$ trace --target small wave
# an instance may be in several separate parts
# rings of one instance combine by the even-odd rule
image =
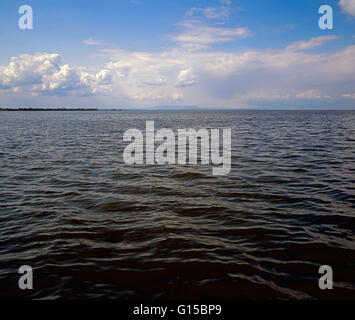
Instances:
[[[211,177],[201,173],[191,172],[184,172],[186,173],[182,173],[171,175],[170,178],[185,179],[206,179],[211,178]]]

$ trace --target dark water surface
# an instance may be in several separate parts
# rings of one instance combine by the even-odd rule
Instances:
[[[92,112],[0,112],[0,297],[61,298],[234,298],[355,298],[355,111],[274,111]],[[123,163],[123,132],[129,128],[139,128],[144,131],[146,120],[155,120],[155,128],[232,128],[232,171],[228,176],[212,177],[210,166],[128,166]],[[34,270],[34,291],[18,290],[18,267],[29,264]],[[323,291],[318,288],[318,267],[325,264],[332,266],[334,274],[334,290]]]

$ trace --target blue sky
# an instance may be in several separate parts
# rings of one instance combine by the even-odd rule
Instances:
[[[335,0],[331,1],[303,0],[292,1],[270,0],[266,1],[222,0],[102,0],[98,1],[40,0],[28,1],[2,0],[0,6],[0,107],[21,105],[47,107],[65,106],[118,107],[147,107],[161,105],[194,105],[218,108],[355,108],[355,0]],[[334,30],[321,30],[318,25],[319,18],[318,9],[323,3],[333,7]],[[25,3],[33,8],[33,30],[21,30],[18,26],[18,8]]]

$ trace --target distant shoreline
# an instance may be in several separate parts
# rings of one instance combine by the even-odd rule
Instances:
[[[0,108],[0,111],[100,111],[99,109],[95,108]]]
[[[238,109],[234,108],[197,108],[193,109],[185,108],[170,108],[172,109],[164,108],[160,108],[157,107],[153,108],[133,108],[129,109],[124,108],[118,109],[111,109],[89,108],[0,108],[0,112],[3,111],[51,111],[49,112],[55,111],[59,112],[66,111],[93,111],[97,112],[108,111],[141,111],[145,112],[152,111],[355,111],[355,109],[311,109],[277,109],[279,108],[271,109],[273,108],[267,109],[268,108],[262,109],[246,109],[242,108]]]

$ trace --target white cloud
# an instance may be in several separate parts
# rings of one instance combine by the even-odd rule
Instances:
[[[215,43],[231,42],[239,38],[246,38],[251,36],[252,34],[249,29],[245,27],[235,28],[222,28],[207,26],[195,21],[185,21],[179,25],[185,30],[181,33],[171,37],[172,40],[178,43],[184,47],[191,48],[191,45],[199,45],[198,49],[202,48],[206,48]]]
[[[82,42],[87,45],[98,45],[102,44],[102,41],[98,40],[95,40],[91,38],[87,39],[82,41]]]
[[[135,90],[128,90],[131,91],[131,94],[129,94],[130,98],[134,100],[140,100],[144,101],[149,100],[153,101],[158,100],[162,100],[164,99],[164,95],[160,93],[161,92],[155,90],[145,91],[140,91],[136,92]]]
[[[193,73],[193,72],[192,68],[187,68],[189,69],[181,70],[179,73],[177,79],[177,84],[176,82],[177,87],[186,87],[191,86],[195,83],[196,79],[196,77]]]
[[[62,92],[66,90],[73,90],[85,88],[86,86],[81,83],[80,78],[80,74],[73,68],[68,65],[58,66],[58,69],[52,73],[42,74],[41,84],[34,85],[34,91],[43,91],[47,92],[54,91],[58,92],[59,90]]]
[[[107,85],[111,83],[112,79],[112,75],[110,71],[111,70],[106,69],[104,69],[99,72],[99,73],[96,74],[96,79],[97,79],[99,84]]]
[[[188,16],[192,16],[200,14],[209,19],[225,19],[229,17],[230,11],[228,7],[223,6],[221,7],[216,7],[196,8],[192,8],[185,14]]]
[[[118,61],[114,62],[112,61],[107,64],[107,68],[111,70],[114,70],[116,74],[119,78],[126,78],[131,69],[132,66],[130,62],[124,61]],[[110,50],[106,50],[106,52],[110,52]]]
[[[55,73],[59,69],[60,57],[58,54],[47,54],[32,56],[24,54],[19,57],[12,57],[8,66],[4,66],[0,75],[0,86],[3,88],[27,85],[28,84],[37,84],[41,82],[43,76]]]
[[[320,46],[327,42],[337,39],[337,37],[335,36],[321,36],[313,38],[303,41],[298,41],[293,43],[288,46],[287,47],[288,50],[294,50],[292,51],[303,50],[309,50]]]
[[[174,92],[172,95],[172,99],[175,101],[181,100],[183,98],[183,94],[180,92]]]
[[[0,88],[4,89],[21,88],[36,94],[59,95],[67,94],[71,92],[82,95],[87,95],[99,91],[106,85],[110,85],[110,79],[109,70],[102,70],[96,75],[91,75],[83,70],[83,68],[78,68],[72,67],[67,64],[61,64],[61,58],[59,54],[39,53],[35,55],[24,54],[17,57],[12,57],[10,63],[6,66],[2,66],[0,74]]]
[[[232,1],[230,0],[220,0],[220,3],[223,4],[231,5],[232,3]]]
[[[232,4],[231,0],[221,0],[218,2],[222,5],[221,6],[213,7],[194,7],[190,9],[186,12],[186,15],[189,16],[203,17],[209,19],[217,20],[221,20],[222,23],[229,18],[231,12],[231,8],[230,5]]]
[[[303,99],[322,99],[322,97],[317,90],[313,89],[312,89],[307,90],[307,91],[296,94],[296,98]]]
[[[340,0],[339,3],[340,6],[344,12],[355,17],[355,0]]]

